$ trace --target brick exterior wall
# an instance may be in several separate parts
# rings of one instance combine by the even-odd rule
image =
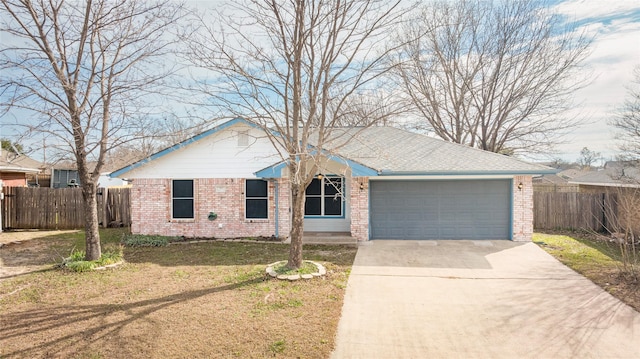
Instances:
[[[275,228],[276,222],[275,214],[276,208],[276,181],[270,181],[268,187],[268,219],[245,219],[245,179],[232,178],[224,179],[206,179],[194,179],[194,197],[195,206],[194,219],[171,219],[171,179],[135,179],[131,194],[132,233],[193,237],[234,238],[245,237],[272,236],[277,234]],[[533,233],[533,189],[531,176],[515,176],[513,182],[513,241],[530,241]],[[369,179],[365,177],[354,177],[351,181],[349,201],[351,220],[351,235],[359,241],[369,240]],[[278,201],[278,237],[287,238],[291,228],[289,194],[289,187],[287,179],[278,179],[277,183]],[[216,220],[210,221],[208,217],[209,212],[215,212],[218,216]],[[517,188],[522,182],[522,189]]]
[[[515,176],[513,180],[513,241],[531,241],[533,232],[533,191],[532,176]],[[521,182],[523,187],[520,190],[518,187]]]
[[[25,173],[3,172],[0,175],[0,179],[2,182],[4,187],[22,187],[27,186],[27,181]]]
[[[359,241],[365,241],[369,239],[369,181],[367,177],[354,177],[351,182],[350,195],[351,232],[351,235]]]
[[[226,179],[209,178],[205,179],[194,179],[194,219],[172,219],[171,202],[171,179],[134,179],[131,198],[132,234],[155,234],[173,236],[219,238],[257,237],[262,236],[268,237],[276,235],[275,225],[276,221],[275,215],[276,203],[275,198],[276,184],[273,180],[268,183],[268,219],[245,219],[245,179],[231,178]],[[278,223],[278,236],[287,237],[290,225],[288,194],[288,187],[283,180],[278,180],[278,200],[279,204]],[[215,212],[218,217],[214,220],[208,220],[209,212]]]

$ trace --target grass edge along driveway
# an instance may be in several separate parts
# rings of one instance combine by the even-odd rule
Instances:
[[[565,265],[586,277],[618,299],[640,312],[640,283],[625,275],[621,274],[622,263],[619,248],[617,244],[599,239],[588,233],[576,232],[559,232],[557,233],[534,233],[533,240],[538,245]]]

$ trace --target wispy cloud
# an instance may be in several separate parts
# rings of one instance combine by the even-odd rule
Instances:
[[[552,7],[576,31],[582,31],[593,37],[592,52],[585,64],[585,74],[593,79],[592,83],[575,94],[576,103],[581,105],[571,114],[584,119],[585,125],[575,131],[567,145],[560,146],[558,155],[570,161],[578,157],[580,149],[586,146],[608,157],[614,156],[616,151],[615,141],[613,137],[613,130],[607,123],[622,103],[626,95],[626,87],[631,79],[633,67],[640,64],[640,2],[636,0],[608,1],[589,0],[569,0],[559,2]]]

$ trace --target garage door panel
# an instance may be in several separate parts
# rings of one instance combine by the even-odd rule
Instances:
[[[508,239],[510,235],[510,190],[511,182],[507,180],[474,180],[472,181],[372,181],[370,195],[370,215],[371,235],[372,239]]]

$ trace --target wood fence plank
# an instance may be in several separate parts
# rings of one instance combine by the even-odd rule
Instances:
[[[82,197],[82,190],[78,188],[63,188],[59,189],[47,188],[4,187],[5,198],[2,202],[2,223],[3,229],[72,229],[83,228],[85,212]],[[122,188],[107,190],[102,188],[98,191],[104,194],[98,198],[100,220],[104,228],[112,223],[119,226],[127,226],[131,225],[130,206],[130,188]]]
[[[615,212],[616,211],[615,204],[616,198],[615,194],[597,194],[561,192],[534,192],[534,229],[581,229],[597,231],[604,231],[611,226],[616,217]]]

